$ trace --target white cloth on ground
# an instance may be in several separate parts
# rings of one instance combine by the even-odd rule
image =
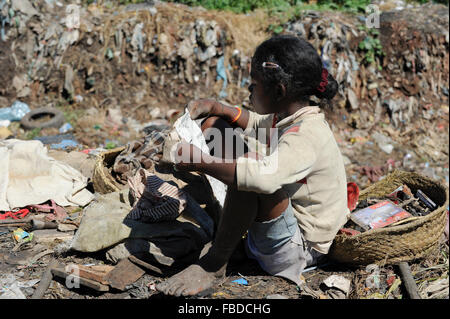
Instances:
[[[40,204],[52,199],[60,206],[86,206],[95,196],[85,188],[87,185],[87,178],[75,169],[50,157],[47,152],[47,148],[38,140],[25,141],[14,139],[0,141],[0,211],[7,211],[33,204]]]

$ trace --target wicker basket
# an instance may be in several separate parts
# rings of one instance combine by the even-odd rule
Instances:
[[[403,184],[407,185],[414,194],[419,188],[437,204],[438,208],[426,216],[417,218],[411,218],[411,221],[383,228],[370,230],[354,236],[350,236],[342,234],[337,235],[328,255],[334,260],[341,263],[352,265],[365,265],[374,263],[381,264],[393,264],[404,261],[409,261],[424,257],[432,251],[437,245],[446,225],[446,211],[449,201],[448,189],[441,184],[418,174],[396,170],[391,174],[361,192],[360,200],[387,195]]]
[[[97,156],[93,174],[93,185],[95,192],[102,194],[110,193],[111,192],[120,191],[120,186],[111,175],[109,168],[112,167],[116,158],[125,148],[125,146],[115,148],[108,151],[102,153]]]

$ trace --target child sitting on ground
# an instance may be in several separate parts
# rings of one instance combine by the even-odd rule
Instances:
[[[284,35],[270,38],[258,46],[251,62],[250,100],[257,113],[234,107],[229,107],[212,100],[196,100],[187,104],[191,119],[207,118],[201,123],[204,134],[213,128],[221,132],[224,140],[226,130],[241,128],[246,136],[257,130],[274,128],[265,144],[269,147],[264,151],[251,149],[242,154],[225,150],[222,157],[232,159],[224,161],[203,152],[200,159],[193,157],[199,150],[187,143],[179,143],[175,149],[179,160],[174,165],[176,170],[199,171],[214,177],[227,184],[228,188],[222,215],[211,247],[196,263],[156,286],[157,290],[170,295],[181,296],[194,295],[213,286],[215,280],[224,276],[228,260],[244,234],[248,231],[245,246],[248,256],[257,260],[261,267],[270,274],[284,277],[300,285],[302,272],[305,267],[316,264],[318,259],[327,254],[337,232],[346,222],[348,217],[346,178],[342,156],[330,128],[318,106],[309,106],[310,96],[331,100],[337,92],[337,83],[323,66],[321,59],[312,45],[305,40],[292,36]],[[168,162],[170,157],[169,151],[165,150],[163,156]]]

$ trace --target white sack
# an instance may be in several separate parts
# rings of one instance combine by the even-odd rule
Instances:
[[[26,141],[12,139],[0,141],[0,211],[7,211],[33,204],[40,204],[52,199],[60,206],[85,206],[94,198],[93,194],[86,190],[87,178],[75,169],[48,156],[46,147],[39,141],[32,140]]]

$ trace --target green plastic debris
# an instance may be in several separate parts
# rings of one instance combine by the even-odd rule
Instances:
[[[105,148],[108,149],[113,149],[117,147],[117,145],[113,142],[107,142]]]

